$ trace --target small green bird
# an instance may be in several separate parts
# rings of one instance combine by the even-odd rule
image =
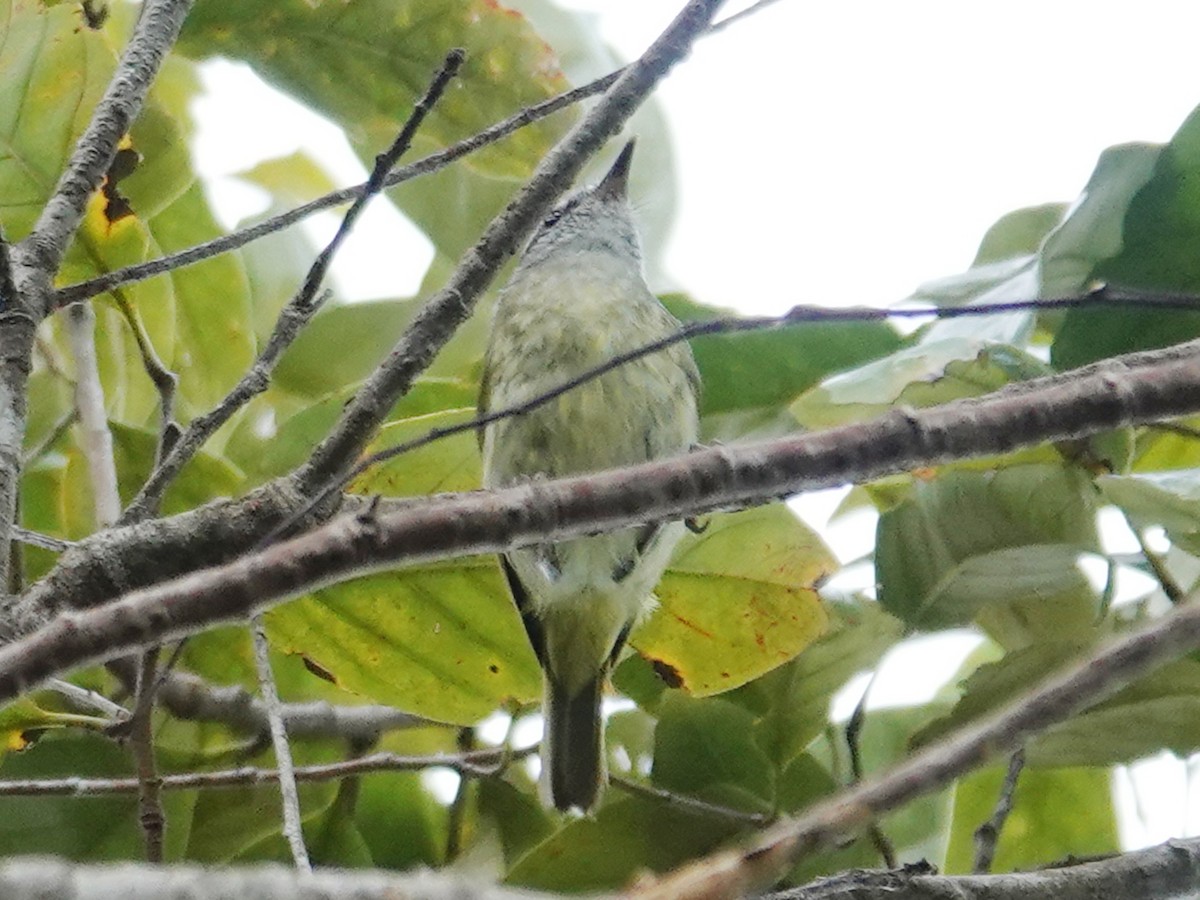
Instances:
[[[645,282],[639,238],[626,192],[634,143],[630,141],[599,184],[572,197],[548,215],[526,249],[498,301],[484,369],[479,407],[481,413],[525,402],[618,355],[675,332],[680,323],[664,309]],[[653,592],[681,535],[683,522],[653,522],[620,531],[522,549],[504,555],[501,562],[530,640],[544,672],[546,729],[542,747],[542,795],[555,808],[592,810],[606,780],[602,737],[601,698],[606,678],[632,628],[654,606]],[[619,367],[527,413],[488,425],[482,436],[484,485],[491,488],[617,467],[686,452],[697,441],[699,377],[689,346],[681,343]]]

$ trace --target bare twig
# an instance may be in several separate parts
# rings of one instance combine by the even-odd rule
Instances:
[[[41,458],[75,422],[79,416],[77,410],[72,406],[47,432],[38,443],[30,447],[23,457],[23,462],[25,466]]]
[[[1156,423],[1150,427],[1156,430],[1167,432],[1192,439],[1200,439],[1200,429],[1182,423],[1172,422],[1167,422],[1163,423]]]
[[[304,535],[229,562],[134,592],[97,610],[64,614],[35,633],[0,649],[0,700],[12,697],[61,672],[154,642],[177,639],[220,622],[240,621],[292,595],[369,572],[456,555],[505,552],[520,546],[723,509],[742,508],[800,491],[860,481],[957,459],[1008,452],[1020,446],[1065,439],[1196,412],[1200,399],[1200,342],[1165,351],[1154,366],[1137,365],[1149,357],[1140,353],[1061,376],[1021,383],[986,396],[921,410],[897,409],[871,421],[741,445],[712,447],[681,456],[597,474],[539,482],[498,491],[448,495],[382,506],[370,516],[345,515]]]
[[[1025,763],[1024,749],[1018,749],[1011,756],[992,816],[977,829],[974,835],[975,844],[974,873],[983,874],[990,872],[993,863],[998,842],[1004,826],[1012,809],[1016,787]]]
[[[157,664],[157,652],[153,650],[141,654],[135,707],[130,724],[129,742],[137,774],[139,821],[142,829],[146,860],[154,864],[162,861],[166,821],[160,798],[161,783],[158,775],[153,742],[152,717]]]
[[[98,712],[107,717],[115,723],[124,722],[130,718],[130,712],[122,706],[95,692],[65,681],[54,679],[49,682],[48,688],[66,699],[75,709],[87,709]]]
[[[279,359],[322,305],[328,294],[318,294],[334,256],[351,231],[368,202],[384,189],[388,174],[411,145],[412,140],[425,118],[456,74],[464,59],[461,49],[449,53],[424,95],[415,106],[392,145],[378,157],[370,177],[355,201],[346,212],[337,231],[312,264],[300,289],[280,313],[270,338],[250,369],[228,395],[210,412],[193,420],[152,474],[122,518],[123,523],[130,523],[156,511],[166,487],[207,439],[239,409],[268,386],[270,375]]]
[[[68,338],[75,364],[75,405],[80,426],[81,446],[88,467],[89,481],[93,495],[93,511],[97,527],[102,529],[117,521],[121,506],[118,488],[112,435],[108,425],[103,389],[101,384],[94,339],[95,316],[90,307],[84,304],[73,304],[66,312]]]
[[[460,776],[455,794],[447,811],[447,834],[443,864],[450,865],[457,859],[463,847],[463,830],[465,825],[467,808],[469,802],[470,788],[469,780],[465,777]],[[460,753],[466,753],[475,749],[475,739],[474,728],[460,728],[457,737],[457,746]]]
[[[75,542],[64,540],[20,527],[13,527],[12,532],[12,539],[19,542],[55,552],[62,552],[75,545]]]
[[[14,278],[11,256],[10,245],[5,235],[2,227],[0,227],[0,311],[11,309],[18,302],[18,296]]]
[[[709,34],[713,34],[718,33],[733,24],[757,13],[768,7],[773,5],[780,0],[757,0],[759,1],[743,10],[725,17],[711,26],[709,30]]]
[[[496,765],[505,759],[521,759],[537,750],[536,745],[506,754],[503,748],[478,750],[469,753],[411,756],[381,752],[333,763],[294,767],[296,782],[311,783],[331,781],[382,772],[415,771],[442,768],[474,777],[488,777],[500,773]],[[139,785],[137,778],[94,778],[69,777],[54,779],[18,779],[0,780],[0,796],[56,796],[92,797],[138,793]],[[278,781],[279,770],[242,767],[229,770],[160,775],[160,785],[163,790],[230,789],[267,785]]]
[[[1127,525],[1137,541],[1142,555],[1167,599],[1175,606],[1187,601],[1188,593],[1178,582],[1170,572],[1164,559],[1149,546],[1142,528],[1138,525],[1128,513],[1122,513]]]
[[[282,708],[269,658],[269,651],[264,622],[260,614],[251,621],[251,629],[259,688],[267,711],[272,741],[276,759],[283,818],[283,832],[292,854],[294,864],[300,872],[311,872],[311,865],[304,839],[295,770],[282,715]]]
[[[860,783],[864,773],[861,756],[860,742],[862,730],[865,723],[867,701],[879,671],[877,667],[872,673],[845,727],[845,736],[849,757],[853,784]],[[894,848],[878,822],[871,822],[867,829],[871,841],[888,869],[894,869],[896,865]]]
[[[677,793],[637,780],[620,776],[612,775],[609,780],[611,784],[629,794],[653,800],[685,813],[706,818],[714,819],[741,826],[753,826],[760,827],[771,822],[774,817],[761,813],[756,813],[717,804],[694,797]]]
[[[182,672],[172,672],[163,679],[158,693],[160,704],[175,717],[183,720],[219,722],[238,732],[264,736],[270,733],[267,712],[262,701],[239,686],[213,687],[197,676]],[[315,738],[338,738],[353,742],[372,743],[386,732],[437,724],[397,709],[380,705],[337,706],[321,701],[302,703],[283,703],[282,716],[287,733],[294,737]]]

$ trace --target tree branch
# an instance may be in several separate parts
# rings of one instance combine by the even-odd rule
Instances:
[[[1072,866],[1000,875],[941,876],[913,867],[892,871],[851,870],[805,886],[763,895],[763,900],[971,900],[1097,900],[1169,900],[1193,895],[1200,886],[1200,839],[1172,840],[1158,846]]]
[[[295,768],[282,714],[282,706],[270,662],[265,625],[261,615],[255,615],[250,624],[259,688],[267,713],[270,733],[277,764],[277,782],[280,794],[283,824],[282,831],[290,849],[295,867],[302,872],[311,872],[312,868],[303,833],[302,820]]]
[[[240,686],[214,687],[192,673],[170,672],[161,682],[157,695],[161,705],[177,718],[189,721],[211,721],[223,724],[235,731],[260,736],[268,734],[269,724],[264,703]],[[283,703],[282,716],[287,732],[296,738],[336,738],[359,743],[372,743],[388,731],[428,726],[437,724],[392,707],[376,705],[339,706],[320,701],[302,703]]]
[[[344,779],[373,773],[395,771],[422,771],[434,768],[448,769],[462,775],[485,777],[498,775],[506,763],[527,757],[537,750],[537,744],[515,751],[502,748],[478,750],[463,753],[410,756],[387,752],[381,752],[337,762],[295,767],[294,772],[298,782],[313,783]],[[90,797],[137,793],[141,787],[137,778],[94,778],[68,777],[55,779],[22,779],[0,780],[0,796],[57,796]],[[230,770],[161,775],[160,786],[163,790],[227,789],[260,786],[278,781],[279,770],[243,767]]]
[[[29,637],[0,650],[0,700],[12,697],[63,671],[150,644],[175,639],[222,622],[240,621],[289,597],[357,575],[464,554],[506,552],[520,546],[723,509],[741,508],[803,491],[862,481],[949,461],[1008,452],[1024,445],[1078,438],[1102,431],[1193,413],[1200,407],[1200,341],[1152,354],[1132,354],[1060,376],[1020,383],[992,394],[919,411],[899,408],[871,421],[766,441],[713,449],[602,473],[530,484],[494,492],[476,492],[366,506],[361,515],[343,516],[306,534],[218,566],[137,591],[93,611],[65,614]],[[25,610],[17,621],[38,621],[33,611]]]
[[[150,866],[133,863],[77,864],[46,857],[18,857],[0,860],[0,895],[7,900],[126,900],[225,900],[232,897],[260,900],[289,900],[299,897],[309,900],[463,900],[549,900],[557,895],[491,885],[477,877],[420,871],[401,873],[378,871],[322,869],[307,875],[277,864],[240,868],[193,866]]]

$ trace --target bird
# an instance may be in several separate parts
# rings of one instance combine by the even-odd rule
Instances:
[[[646,282],[639,235],[627,192],[634,144],[631,139],[596,186],[580,191],[555,208],[537,228],[497,300],[481,381],[480,414],[524,403],[619,355],[676,332],[681,323],[665,309]],[[633,628],[655,607],[654,591],[683,532],[684,522],[657,522],[509,551],[501,556],[501,566],[544,677],[541,795],[544,803],[559,810],[594,811],[607,781],[601,703],[607,679]],[[480,431],[484,488],[498,488],[629,465],[687,452],[698,442],[700,377],[689,345],[682,342],[626,363],[525,412],[489,423]]]

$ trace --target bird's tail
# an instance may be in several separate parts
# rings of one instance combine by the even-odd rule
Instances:
[[[579,690],[569,693],[548,674],[545,678],[545,697],[543,711],[545,722],[545,735],[543,744],[541,790],[545,800],[559,810],[565,811],[575,807],[587,812],[595,805],[607,776],[604,761],[600,704],[606,672],[602,670]]]

